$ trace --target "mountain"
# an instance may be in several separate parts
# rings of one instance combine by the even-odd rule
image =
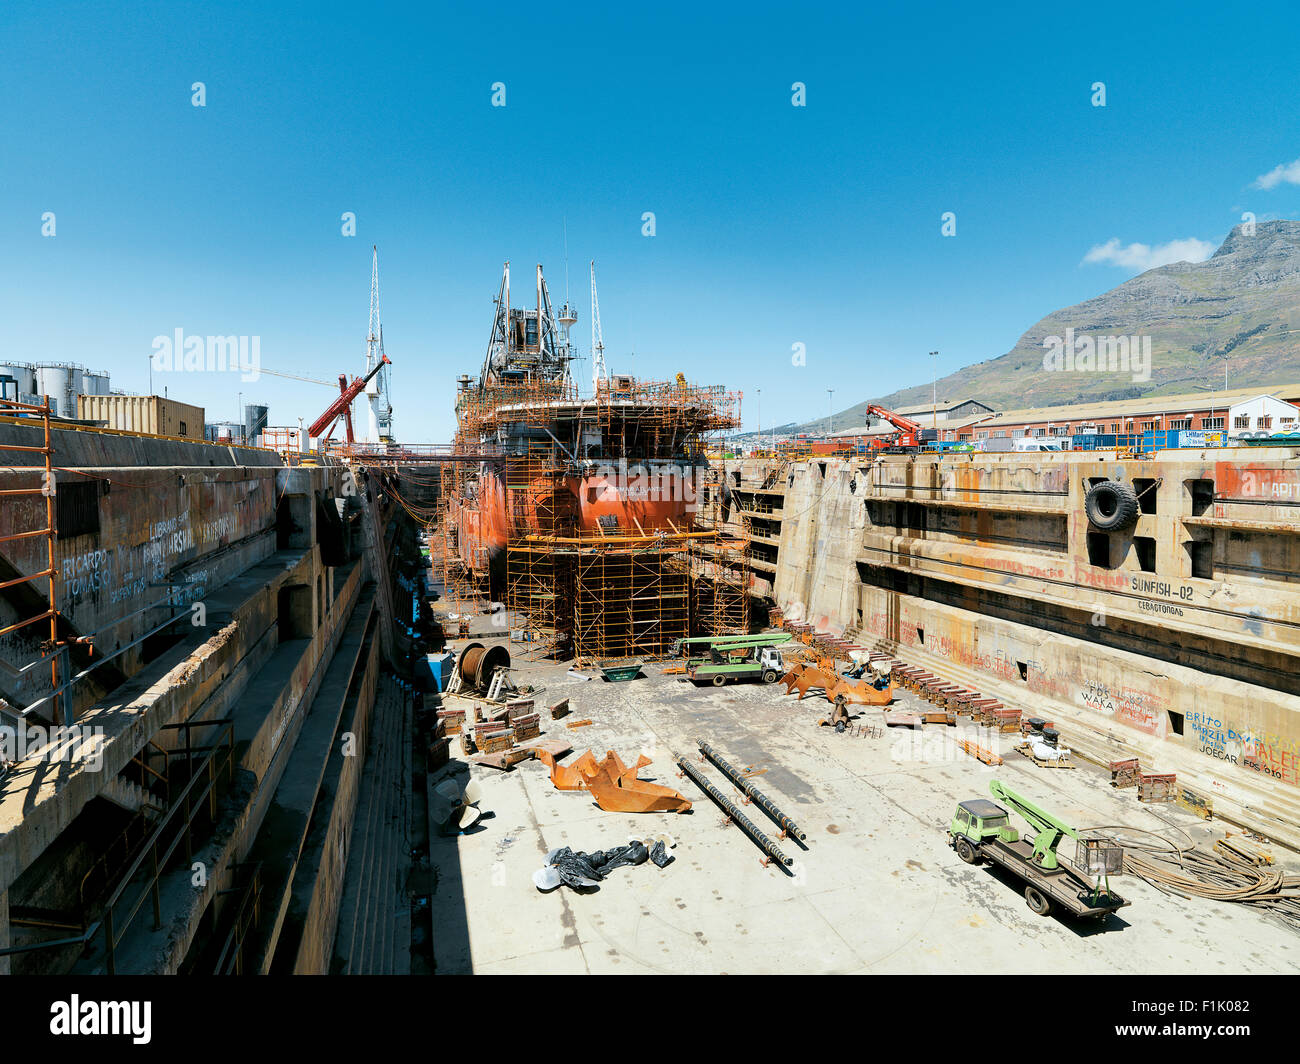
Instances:
[[[1191,392],[1215,382],[1222,389],[1226,361],[1230,388],[1300,382],[1300,347],[1294,338],[1300,325],[1300,222],[1281,220],[1236,226],[1211,258],[1201,263],[1177,263],[1147,271],[1090,300],[1051,313],[1027,330],[1007,354],[962,369],[937,381],[939,399],[976,398],[1000,410]],[[1134,380],[1133,372],[1050,372],[1044,369],[1045,337],[1065,337],[1068,328],[1076,338],[1123,336],[1150,337],[1150,380]],[[920,405],[931,400],[931,381],[874,400],[889,408]],[[834,424],[841,428],[862,424],[867,399],[835,415]],[[830,420],[823,418],[802,425],[782,427],[775,431],[825,432]]]

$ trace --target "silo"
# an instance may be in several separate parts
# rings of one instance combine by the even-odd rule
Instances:
[[[245,414],[244,420],[245,438],[249,445],[257,446],[259,438],[266,428],[268,423],[268,406],[259,404],[246,404],[244,408]]]
[[[79,394],[98,395],[110,395],[110,377],[108,371],[91,371],[87,370],[84,375],[83,384],[83,391]]]
[[[238,445],[242,443],[244,431],[243,425],[232,422],[220,422],[216,423],[206,423],[205,430],[209,441],[230,445]]]
[[[36,393],[48,396],[57,403],[57,413],[63,417],[75,417],[77,411],[76,396],[82,393],[84,374],[84,367],[73,364],[47,362],[35,364]]]
[[[33,364],[18,362],[0,362],[0,376],[12,377],[17,383],[18,394],[33,394],[35,390],[35,372]]]

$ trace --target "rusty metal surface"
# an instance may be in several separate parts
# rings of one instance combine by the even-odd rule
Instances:
[[[691,802],[672,788],[638,779],[639,769],[651,763],[649,758],[640,756],[634,766],[627,768],[613,751],[608,751],[605,760],[598,765],[595,772],[585,776],[585,786],[601,808],[607,811],[640,813],[647,812],[687,812],[691,807]]]
[[[852,681],[842,679],[826,692],[826,697],[833,702],[842,700],[848,704],[874,706],[888,705],[894,698],[894,686],[892,682],[883,690],[866,681]]]
[[[791,693],[797,688],[799,692],[799,699],[802,700],[810,688],[819,687],[824,690],[835,685],[836,679],[834,672],[827,674],[814,667],[797,667],[786,674],[781,680],[785,684],[787,693]]]
[[[1138,782],[1138,801],[1145,803],[1156,803],[1175,802],[1177,795],[1176,774],[1141,773]]]
[[[549,768],[551,781],[557,789],[570,791],[583,789],[585,785],[585,771],[595,772],[597,765],[596,759],[589,749],[568,766],[561,766],[557,763],[556,756],[547,750],[539,749],[537,755],[538,759]]]

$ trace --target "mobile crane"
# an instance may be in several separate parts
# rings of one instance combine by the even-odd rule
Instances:
[[[1103,917],[1131,903],[1109,889],[1108,874],[1122,870],[1123,848],[1084,838],[1076,830],[996,781],[990,782],[990,792],[1017,812],[1036,832],[1031,842],[1020,838],[1019,832],[1010,826],[1008,809],[986,799],[973,799],[959,803],[948,830],[949,843],[963,862],[977,865],[987,860],[1010,872],[1023,883],[1025,900],[1034,913],[1046,917],[1056,906],[1076,917]],[[1057,848],[1065,835],[1077,840],[1086,869],[1078,869],[1058,856]],[[1092,883],[1081,872],[1094,876]]]
[[[899,431],[887,440],[873,441],[872,446],[879,450],[888,447],[920,447],[922,426],[918,423],[876,404],[868,404],[864,412],[869,424],[872,418],[887,421]]]

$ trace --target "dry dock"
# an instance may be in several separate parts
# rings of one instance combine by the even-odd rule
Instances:
[[[492,813],[468,834],[434,840],[434,936],[439,973],[749,973],[906,972],[1257,973],[1294,971],[1300,963],[1300,937],[1272,918],[1233,904],[1171,898],[1127,875],[1113,882],[1133,904],[1099,926],[1031,914],[1015,884],[987,868],[964,865],[947,845],[944,832],[957,801],[987,795],[988,780],[998,778],[1080,827],[1118,823],[1167,832],[1170,823],[1203,840],[1223,831],[1174,806],[1143,806],[1129,791],[1113,791],[1103,771],[1086,765],[1073,772],[1047,771],[1014,754],[993,770],[951,746],[908,728],[882,730],[877,738],[844,736],[815,724],[828,705],[755,684],[697,689],[649,666],[643,679],[618,684],[573,680],[560,665],[520,673],[545,689],[542,701],[571,697],[574,718],[594,721],[576,731],[548,721],[546,734],[572,740],[576,753],[616,749],[629,764],[642,751],[654,761],[641,775],[675,787],[696,804],[687,814],[620,814],[601,811],[586,792],[557,792],[540,762],[526,761],[508,773],[473,767],[485,790],[481,808]],[[735,765],[766,770],[754,781],[808,832],[807,849],[780,842],[795,859],[791,874],[759,864],[759,849],[675,769],[674,755],[694,756],[696,739],[705,739]],[[607,849],[666,830],[678,841],[671,865],[618,868],[594,893],[538,892],[530,878],[552,848]],[[776,829],[751,805],[745,812],[775,837]],[[701,766],[728,794],[736,794],[715,768]]]

